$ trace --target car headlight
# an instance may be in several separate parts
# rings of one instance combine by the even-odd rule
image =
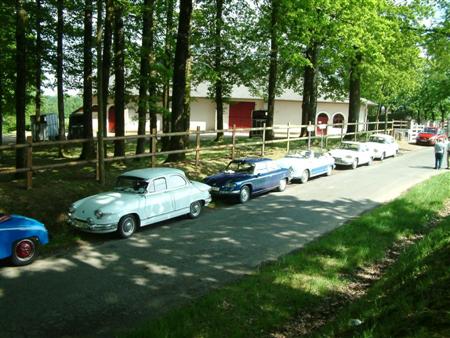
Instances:
[[[71,205],[69,208],[69,213],[73,214],[76,210],[74,206],[75,205]]]
[[[352,159],[353,157],[349,155],[345,156],[346,159]]]
[[[90,217],[88,218],[87,219],[87,223],[90,225],[94,225],[95,224],[94,220]]]
[[[97,218],[98,219],[102,218],[104,214],[101,210],[98,209],[97,211],[96,209],[94,213]]]
[[[380,151],[377,149],[372,150],[376,153]]]
[[[228,182],[224,185],[224,187],[229,188],[233,188],[235,185],[235,183],[230,181]]]

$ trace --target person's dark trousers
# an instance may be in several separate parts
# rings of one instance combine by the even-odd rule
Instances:
[[[450,151],[448,151],[447,154],[447,169],[450,169]]]
[[[443,153],[435,153],[435,169],[440,169],[441,167],[442,160],[443,156]]]

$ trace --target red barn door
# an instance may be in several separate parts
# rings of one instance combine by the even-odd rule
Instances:
[[[229,114],[229,128],[232,128],[235,124],[237,128],[252,128],[252,113],[255,107],[255,102],[235,102],[230,105]]]

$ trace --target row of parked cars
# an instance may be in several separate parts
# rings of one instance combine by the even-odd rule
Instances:
[[[199,217],[203,207],[209,204],[213,198],[234,197],[241,203],[247,202],[250,198],[272,190],[284,191],[289,182],[298,182],[305,183],[312,177],[331,174],[336,165],[348,166],[354,169],[359,165],[365,164],[370,165],[375,157],[381,160],[389,156],[395,156],[398,152],[398,145],[390,135],[371,135],[367,143],[343,142],[339,148],[325,153],[310,151],[289,154],[277,161],[266,158],[242,158],[231,161],[223,172],[205,178],[203,182],[190,181],[182,170],[171,168],[151,168],[128,171],[119,176],[113,190],[84,198],[72,204],[68,213],[68,223],[78,230],[94,233],[105,233],[116,232],[121,238],[128,238],[140,227],[183,215],[193,218]],[[24,265],[33,261],[37,253],[37,245],[48,243],[48,234],[43,224],[26,217],[15,215],[0,215],[0,258],[10,257],[14,265]]]

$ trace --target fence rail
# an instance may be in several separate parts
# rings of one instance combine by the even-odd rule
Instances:
[[[21,149],[26,148],[26,167],[14,169],[0,169],[0,175],[26,173],[26,189],[32,188],[32,177],[34,171],[89,165],[96,165],[98,180],[105,163],[134,159],[151,158],[151,167],[156,166],[156,157],[162,155],[195,153],[195,163],[198,167],[201,152],[231,149],[231,158],[234,159],[239,148],[254,146],[261,146],[260,155],[264,156],[267,145],[278,143],[286,143],[286,152],[290,151],[291,143],[297,141],[306,141],[309,149],[313,140],[320,140],[321,147],[327,147],[329,139],[342,139],[349,136],[356,140],[358,135],[367,135],[378,132],[393,133],[396,128],[401,128],[405,125],[405,121],[352,123],[330,124],[322,124],[294,125],[289,123],[285,125],[276,125],[272,127],[238,128],[234,126],[230,129],[201,131],[199,127],[195,130],[183,132],[158,133],[155,128],[151,134],[107,137],[102,138],[102,142],[129,141],[141,139],[151,140],[151,152],[140,154],[98,158],[99,154],[104,152],[97,152],[97,158],[90,160],[78,160],[55,164],[33,165],[33,151],[40,147],[56,146],[61,147],[69,145],[92,142],[98,147],[100,135],[96,138],[56,141],[33,142],[30,135],[25,144],[0,145],[0,151]],[[195,147],[186,149],[157,151],[158,141],[165,137],[171,137],[178,136],[195,137]],[[231,136],[231,144],[201,146],[201,137],[218,133],[218,131]],[[255,138],[255,132],[259,132],[260,141],[237,143],[238,138],[244,133]],[[266,140],[268,130],[272,130],[276,138],[272,140]],[[350,126],[354,126],[355,132],[347,132]],[[303,130],[306,135],[299,133]],[[335,133],[328,134],[328,130]],[[380,125],[384,128],[379,129]]]

